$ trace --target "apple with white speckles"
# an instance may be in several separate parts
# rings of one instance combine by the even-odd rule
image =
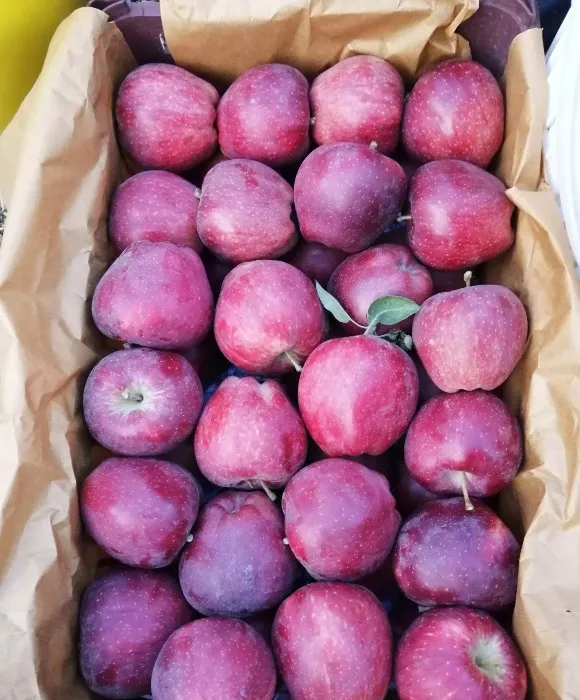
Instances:
[[[414,344],[424,368],[435,385],[445,392],[451,393],[463,390],[470,391],[478,389],[492,391],[504,382],[512,372],[522,356],[527,338],[528,324],[526,312],[520,300],[511,290],[499,285],[478,285],[458,290],[436,294],[424,302],[414,319],[412,332]]]
[[[200,380],[186,358],[176,353],[134,348],[115,352],[105,357],[93,368],[86,382],[83,397],[84,416],[91,435],[103,446],[118,454],[128,456],[150,456],[160,454],[170,450],[186,439],[192,433],[202,408],[203,394]]]
[[[106,336],[123,342],[159,349],[185,349],[202,341],[210,329],[213,313],[213,295],[200,257],[193,250],[167,242],[137,242],[128,247],[105,273],[97,285],[92,302],[92,315],[98,329]]]
[[[208,618],[195,621],[182,627],[167,640],[154,666],[151,685],[153,700],[197,700],[201,698],[224,699],[273,700],[276,683],[276,672],[272,654],[263,638],[249,625],[241,620],[214,618]]]
[[[299,71],[288,65],[272,63],[251,68],[236,79],[224,94],[219,103],[217,115],[220,149],[229,158],[246,158],[259,161],[272,167],[278,167],[296,162],[305,155],[309,146],[310,111],[307,80]]]
[[[422,606],[447,605],[466,605],[491,610],[501,609],[512,604],[516,594],[520,548],[513,534],[494,512],[481,502],[473,501],[473,511],[466,511],[463,498],[449,498],[428,503],[412,515],[402,526],[394,548],[394,572],[398,585],[407,597]]]
[[[485,612],[463,607],[429,610],[418,617],[404,635],[397,649],[395,660],[395,680],[400,700],[434,700],[444,697],[450,700],[491,700],[525,700],[527,688],[527,677],[525,665],[515,645],[501,625]]]
[[[441,63],[420,78],[411,91],[406,101],[402,126],[402,140],[407,151],[412,157],[421,162],[452,158],[470,162],[483,168],[487,167],[503,143],[505,114],[504,99],[499,84],[490,71],[477,62],[468,60],[449,60]]]
[[[397,218],[403,204],[406,188],[406,176],[400,165],[369,146],[349,143],[338,143],[321,146],[308,155],[299,168],[294,185],[295,206],[301,232],[306,241],[315,242],[350,253],[359,252],[374,242],[385,229]]]
[[[145,169],[158,169],[182,172],[210,157],[217,143],[217,134],[215,126],[216,108],[219,98],[218,92],[211,84],[175,65],[163,64],[148,64],[139,67],[131,72],[122,83],[116,101],[115,112],[121,146],[139,166]]]
[[[275,618],[272,633],[273,645],[280,672],[293,700],[329,699],[352,700],[384,700],[391,676],[392,650],[392,637],[388,618],[377,598],[369,591],[360,586],[338,582],[312,583],[293,593],[280,607]]]
[[[240,264],[229,273],[223,283],[216,309],[214,332],[219,348],[228,360],[238,367],[250,373],[267,374],[281,374],[292,371],[294,367],[304,361],[323,340],[326,334],[326,318],[313,284],[302,272],[282,261],[260,260]]]
[[[456,160],[439,160],[425,165],[418,169],[411,180],[409,200],[411,220],[409,230],[409,243],[416,256],[423,262],[431,267],[442,270],[461,270],[491,260],[510,248],[515,240],[511,222],[514,206],[507,196],[504,184],[496,177],[472,164]]]
[[[282,498],[286,537],[292,552],[313,578],[320,580],[336,580],[353,581],[373,572],[384,562],[390,552],[401,520],[387,479],[381,474],[353,461],[344,459],[326,459],[310,465],[299,471],[287,485]]]
[[[345,252],[334,248],[330,248],[321,244],[307,241],[301,240],[293,250],[285,257],[285,261],[300,270],[313,281],[318,281],[322,286],[326,286],[332,274],[339,264],[345,260],[347,256]]]
[[[142,697],[150,692],[152,673],[155,661],[165,642],[173,632],[191,620],[193,612],[184,599],[177,582],[165,572],[122,569],[106,573],[88,586],[82,598],[79,616],[79,663],[81,673],[90,689],[102,697],[126,700]]]

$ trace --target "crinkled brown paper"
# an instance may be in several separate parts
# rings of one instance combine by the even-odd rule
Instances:
[[[90,465],[90,444],[81,422],[79,398],[84,375],[102,349],[90,322],[88,300],[106,261],[105,222],[108,197],[120,174],[120,160],[114,136],[111,107],[114,89],[133,63],[119,31],[97,10],[82,9],[73,14],[58,30],[39,81],[0,141],[0,193],[10,212],[0,252],[0,700],[84,700],[89,696],[75,676],[75,621],[79,594],[95,567],[95,553],[80,537],[75,475],[85,473]],[[580,352],[580,297],[566,236],[553,196],[541,179],[541,150],[547,91],[540,30],[530,30],[514,41],[505,78],[507,101],[507,136],[499,168],[520,211],[515,249],[491,266],[487,276],[517,291],[529,311],[531,331],[527,353],[509,383],[509,400],[522,419],[526,437],[526,466],[502,500],[503,514],[524,538],[514,625],[530,671],[533,698],[540,700],[580,699]],[[215,79],[228,80],[255,63],[277,60],[292,63],[310,75],[353,53],[371,53],[391,59],[408,78],[442,58],[469,54],[466,44],[453,30],[474,11],[476,0],[255,0],[165,0],[162,7],[167,42],[178,63]]]

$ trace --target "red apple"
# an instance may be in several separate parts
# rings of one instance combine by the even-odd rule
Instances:
[[[384,229],[394,221],[401,210],[406,188],[406,177],[400,165],[369,146],[349,143],[339,143],[319,147],[309,154],[299,168],[294,185],[295,206],[302,235],[308,241],[315,242],[350,253],[361,251],[375,241]]]
[[[251,68],[238,77],[221,98],[218,109],[219,144],[222,151],[228,158],[247,158],[262,162],[274,168],[300,160],[308,150],[310,114],[307,80],[299,71],[288,65],[274,63]]]
[[[227,700],[273,700],[276,683],[276,670],[270,649],[260,635],[249,625],[239,620],[212,618],[198,620],[184,626],[171,635],[164,646],[155,664],[151,683],[153,700]]]
[[[124,569],[107,573],[90,584],[83,595],[79,616],[80,637],[79,642],[80,670],[90,690],[106,698],[127,699],[138,698],[150,692],[152,673],[155,661],[165,642],[174,631],[192,619],[192,611],[187,605],[175,580],[164,572],[143,571]]]
[[[310,95],[314,119],[313,138],[319,145],[340,142],[359,143],[369,145],[374,141],[381,153],[388,154],[394,150],[398,141],[403,109],[404,89],[402,78],[394,67],[383,59],[367,55],[359,55],[342,60],[318,76],[312,84]]]
[[[180,560],[179,575],[183,592],[190,605],[204,615],[244,617],[275,607],[291,592],[298,570],[297,564],[287,546],[283,543],[284,525],[281,512],[263,492],[226,491],[218,495],[202,509],[191,543],[186,548]]]
[[[308,432],[326,454],[332,457],[367,454],[376,455],[383,453],[403,435],[417,407],[418,395],[418,378],[413,362],[403,350],[388,342],[372,335],[328,340],[316,349],[307,361],[300,376],[298,394],[300,411]]]
[[[432,296],[425,302],[415,317],[413,325],[413,339],[418,355],[432,381],[443,391],[452,393],[463,389],[469,391],[477,389],[492,391],[507,379],[522,356],[526,343],[528,324],[525,309],[516,295],[507,288],[497,285],[479,285]]]
[[[145,349],[129,349],[115,352],[102,359],[92,370],[85,385],[83,400],[85,420],[92,435],[101,445],[119,454],[129,456],[148,456],[160,454],[173,448],[191,434],[201,411],[203,396],[201,383],[188,361],[179,354]]]
[[[218,257],[233,263],[237,263],[264,258],[276,258],[287,252],[296,243],[298,236],[294,223],[291,218],[293,199],[292,187],[275,171],[261,163],[249,160],[233,159],[217,165],[204,178],[197,222],[200,237],[204,244]]]
[[[123,342],[160,349],[183,349],[202,341],[210,329],[213,313],[213,296],[201,259],[193,250],[170,243],[162,242],[157,243],[139,242],[127,248],[105,273],[95,289],[92,305],[93,318],[98,328],[104,335]]]
[[[294,363],[300,363],[323,341],[326,331],[326,319],[312,282],[300,271],[281,261],[262,260],[240,264],[228,274],[223,284],[216,310],[214,331],[219,348],[228,360],[245,371],[266,374],[280,374],[291,371]]]
[[[217,133],[215,128],[216,108],[219,98],[218,92],[211,84],[177,66],[166,64],[146,64],[132,71],[122,83],[116,101],[115,110],[121,146],[138,165],[145,169],[160,169],[180,172],[192,167],[210,156],[217,142]]]
[[[525,700],[527,688],[526,668],[513,642],[503,628],[489,615],[482,611],[461,607],[429,610],[419,616],[402,638],[397,651],[395,662],[396,685],[400,700],[427,700],[444,698],[451,700]]]
[[[452,60],[442,62],[418,80],[407,99],[403,116],[402,137],[405,148],[411,156],[422,162],[451,158],[467,161],[484,168],[488,165],[503,143],[505,112],[502,92],[494,76],[481,64],[467,60]]]
[[[374,572],[386,559],[392,547],[400,522],[388,481],[384,476],[353,461],[344,459],[326,459],[307,466],[295,475],[287,485],[282,498],[286,537],[292,552],[313,578],[352,581]]]
[[[310,584],[293,593],[280,607],[275,617],[272,638],[279,669],[293,700],[384,700],[391,676],[392,640],[388,619],[377,598],[364,588],[351,584],[336,582]]]
[[[432,282],[428,270],[417,262],[409,249],[404,246],[393,244],[385,244],[373,247],[351,256],[338,266],[330,278],[328,290],[341,304],[354,321],[362,325],[367,325],[367,311],[373,302],[383,296],[402,296],[421,304],[432,294]],[[394,328],[411,329],[411,318],[392,326],[379,325],[377,333],[383,334]],[[365,330],[349,322],[341,327],[350,335],[361,334]]]
[[[84,481],[80,494],[80,505],[84,523],[89,533],[101,548],[110,556],[130,566],[145,568],[160,568],[170,565],[184,545],[197,516],[200,498],[200,488],[193,476],[175,463],[155,459],[133,458],[110,458],[101,463]]]
[[[163,171],[145,171],[137,174],[129,178],[118,187],[112,197],[109,219],[109,237],[119,252],[138,241],[161,242],[169,242],[193,248],[198,254],[204,249],[198,235],[196,222],[199,202],[199,190],[186,180],[172,173]]]
[[[414,253],[424,263],[434,268],[445,270],[464,269],[493,259],[511,247],[515,238],[511,223],[514,206],[505,194],[506,188],[498,178],[470,163],[454,160],[441,160],[424,165],[418,169],[410,183],[410,206],[411,224],[409,230],[409,242]]]
[[[463,498],[449,498],[428,503],[410,517],[402,526],[394,550],[394,572],[398,585],[408,598],[423,606],[446,605],[467,605],[491,610],[500,609],[514,603],[516,593],[520,547],[512,533],[493,511],[482,503],[475,501],[473,511],[466,511]]]
[[[412,476],[405,464],[401,462],[398,467],[396,478],[393,481],[393,490],[395,497],[397,507],[404,516],[410,514],[427,503],[432,501],[439,500],[440,496],[425,488]]]
[[[307,448],[307,434],[299,414],[287,397],[281,385],[275,380],[260,381],[250,376],[240,377],[231,376],[225,379],[211,397],[203,410],[195,435],[195,454],[200,469],[209,480],[220,486],[246,489],[266,487],[277,489],[284,486],[290,478],[305,463]]]
[[[481,391],[439,395],[429,400],[419,411],[411,423],[405,441],[405,461],[412,476],[424,487],[435,493],[457,495],[465,492],[477,497],[493,496],[509,484],[517,472],[522,461],[522,439],[517,421],[503,402],[493,394]]]
[[[330,277],[338,265],[346,259],[348,253],[334,248],[329,248],[321,244],[301,240],[293,250],[285,257],[285,261],[300,270],[313,281],[318,281],[322,286],[326,286]]]

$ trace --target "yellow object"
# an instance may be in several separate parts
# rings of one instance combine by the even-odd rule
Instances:
[[[71,11],[87,3],[82,0],[0,0],[0,131],[3,130],[34,83],[43,64],[49,42],[57,26]]]

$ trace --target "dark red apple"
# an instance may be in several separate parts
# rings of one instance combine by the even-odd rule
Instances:
[[[390,552],[400,523],[400,518],[387,480],[384,476],[353,461],[344,459],[326,459],[307,466],[295,475],[287,485],[282,498],[282,507],[285,518],[285,534],[292,552],[313,578],[352,581],[371,573],[382,564]]]
[[[441,499],[440,495],[434,493],[423,487],[410,473],[405,464],[402,462],[398,465],[397,474],[393,482],[393,490],[398,510],[405,516],[410,514],[427,503],[433,501]]]
[[[275,618],[272,635],[274,649],[279,669],[293,700],[384,700],[391,676],[392,640],[388,619],[377,598],[361,586],[337,582],[310,584],[293,593],[280,607]]]
[[[367,312],[373,302],[383,296],[401,296],[412,300],[420,305],[431,295],[433,286],[429,272],[425,267],[419,264],[407,247],[394,244],[386,244],[373,247],[351,256],[338,266],[330,278],[328,290],[341,304],[353,320],[362,325],[367,326]],[[383,334],[394,328],[410,329],[412,322],[410,318],[392,326],[378,325],[377,334]],[[341,327],[350,334],[362,334],[364,330],[351,322]]]
[[[139,67],[131,72],[122,83],[116,101],[115,110],[121,146],[138,165],[145,169],[159,169],[179,172],[187,170],[209,157],[216,146],[217,134],[215,127],[216,108],[219,98],[218,92],[211,84],[175,65],[163,64],[148,64]]]
[[[375,241],[384,229],[395,220],[402,207],[406,188],[406,177],[400,165],[369,146],[349,143],[340,143],[321,146],[310,153],[301,165],[296,176],[294,187],[295,205],[301,233],[307,241],[315,242],[350,253],[361,251]]]
[[[92,370],[85,385],[83,400],[84,416],[90,432],[99,443],[117,454],[129,456],[148,456],[160,454],[173,448],[191,434],[202,408],[203,394],[201,384],[195,372],[187,360],[179,354],[145,349],[129,349],[115,352],[102,359]]]
[[[204,615],[246,617],[278,605],[291,591],[299,568],[288,547],[283,543],[284,525],[281,512],[263,492],[226,491],[218,495],[202,509],[191,543],[186,548],[180,560],[179,575],[183,592],[190,605]]]
[[[516,295],[507,288],[497,285],[479,285],[432,296],[424,303],[415,317],[412,331],[415,347],[427,373],[436,386],[448,393],[464,390],[483,389],[491,392],[508,378],[523,354],[527,338],[528,324],[525,309]]]
[[[165,642],[174,631],[191,620],[193,612],[186,603],[176,581],[166,573],[160,572],[123,569],[107,573],[90,584],[83,595],[79,616],[80,637],[79,642],[79,657],[80,671],[90,690],[103,697],[128,700],[149,694],[154,663]]]
[[[401,437],[408,426],[417,407],[418,395],[418,377],[413,362],[403,350],[384,340],[369,335],[328,340],[316,349],[307,361],[300,376],[298,394],[300,411],[308,432],[326,454],[332,457],[367,454],[376,455],[383,453]]]
[[[359,55],[344,59],[319,75],[313,82],[310,93],[314,121],[313,137],[318,145],[341,142],[359,143],[369,145],[374,142],[381,153],[388,154],[394,150],[398,142],[403,109],[404,91],[403,81],[397,70],[388,62],[378,57],[367,55]]]
[[[247,158],[262,162],[274,168],[296,162],[304,156],[309,146],[309,134],[310,112],[307,80],[299,71],[288,65],[274,63],[255,67],[248,70],[235,80],[220,100],[217,116],[220,148],[228,158]]]
[[[280,374],[291,371],[295,363],[301,363],[324,339],[326,331],[326,319],[312,282],[299,270],[281,261],[262,260],[240,264],[228,274],[223,284],[216,310],[214,331],[219,348],[228,360],[245,371],[264,374]]]
[[[447,270],[464,269],[493,259],[511,247],[515,238],[511,223],[514,206],[506,195],[506,188],[499,179],[472,164],[456,160],[440,160],[425,165],[418,169],[412,179],[410,187],[410,215],[409,242],[414,253],[422,262],[436,269]]]
[[[104,335],[123,342],[160,349],[184,349],[201,342],[210,330],[213,313],[213,296],[202,262],[197,253],[188,248],[165,242],[137,242],[127,248],[105,273],[96,287],[92,303],[93,318],[98,328]]]
[[[429,610],[419,616],[404,635],[398,647],[395,660],[395,679],[400,700],[427,700],[443,698],[455,700],[525,700],[527,689],[527,679],[525,665],[513,642],[503,628],[489,615],[484,612],[463,607]]]
[[[512,533],[493,511],[482,503],[475,501],[473,511],[466,511],[463,498],[449,498],[428,503],[410,517],[402,526],[394,550],[394,572],[398,585],[408,598],[423,606],[446,605],[467,605],[492,610],[504,608],[514,602],[516,593],[520,547]]]
[[[313,281],[317,281],[325,288],[330,277],[338,265],[346,259],[348,254],[335,248],[329,248],[321,244],[301,240],[293,250],[285,257],[285,261],[300,270]]]
[[[197,516],[200,499],[200,488],[193,476],[183,468],[171,462],[156,459],[134,458],[110,458],[101,463],[84,481],[80,494],[80,503],[83,520],[88,532],[104,551],[112,557],[130,566],[145,568],[160,568],[168,566],[175,558],[184,545]]]
[[[153,700],[243,700],[273,700],[276,683],[276,672],[272,654],[265,641],[251,626],[239,620],[210,618],[198,620],[184,626],[171,635],[163,647],[155,664],[151,683]]]
[[[452,60],[442,62],[419,79],[407,98],[403,117],[402,132],[403,144],[410,155],[421,162],[452,158],[470,162],[485,169],[502,144],[504,133],[505,110],[503,97],[499,84],[490,71],[477,62],[466,60]]]

